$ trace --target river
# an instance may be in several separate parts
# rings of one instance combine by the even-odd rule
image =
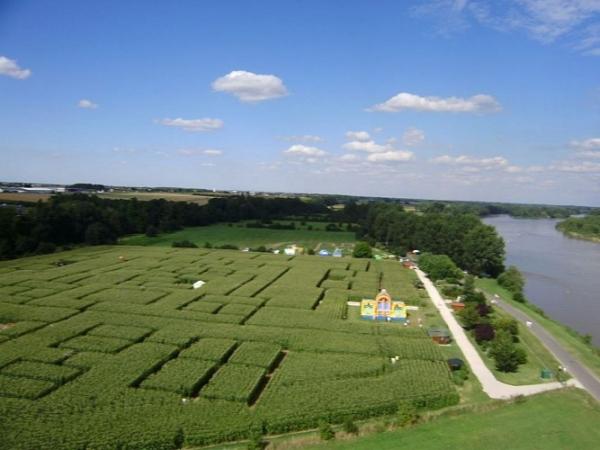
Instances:
[[[529,301],[541,307],[547,315],[583,334],[591,334],[595,345],[600,345],[600,244],[598,243],[568,238],[554,228],[558,220],[550,219],[517,219],[507,216],[493,216],[484,219],[485,223],[495,226],[506,242],[506,264],[517,266],[526,278],[525,294]]]

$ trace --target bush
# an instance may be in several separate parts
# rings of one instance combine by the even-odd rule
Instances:
[[[477,343],[481,343],[485,341],[492,341],[495,336],[495,331],[492,325],[483,323],[481,324],[477,324],[474,329],[474,336]]]
[[[220,246],[216,246],[213,248],[221,249],[238,250],[239,250],[239,247],[235,245],[231,244],[224,244]]]
[[[175,248],[197,248],[198,246],[192,242],[188,240],[183,240],[181,241],[175,241],[172,243],[172,247]]]
[[[412,403],[407,403],[399,406],[398,411],[396,418],[396,422],[398,426],[405,426],[413,424],[417,422],[419,417],[417,410]]]
[[[358,241],[355,245],[353,252],[353,257],[358,258],[371,258],[373,255],[371,247],[368,243],[363,241]]]
[[[48,242],[40,242],[36,249],[35,253],[40,254],[50,254],[55,252],[56,248],[55,244]]]
[[[309,248],[307,253],[309,254],[307,255],[315,255],[315,250],[313,248]]]
[[[519,292],[518,292],[513,295],[513,300],[514,300],[520,303],[525,303],[526,301],[525,297],[524,297],[523,293]]]
[[[329,423],[323,421],[319,423],[319,434],[321,439],[325,441],[331,440],[335,438],[335,433]]]
[[[350,419],[346,419],[343,424],[343,431],[349,434],[358,434],[358,428],[354,422]]]
[[[499,285],[505,288],[514,294],[522,293],[525,284],[525,280],[523,276],[518,269],[514,266],[510,266],[507,270],[498,276],[497,280]]]

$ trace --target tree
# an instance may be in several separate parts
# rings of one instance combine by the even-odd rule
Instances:
[[[447,278],[456,278],[460,276],[461,272],[453,261],[446,255],[438,255],[426,253],[419,258],[419,265],[422,270],[427,273],[429,278],[434,281]]]
[[[103,224],[99,222],[91,223],[86,229],[85,234],[85,243],[92,245],[96,245],[109,244],[114,243],[114,238],[111,234],[109,229]]]
[[[474,330],[474,335],[476,342],[480,344],[485,341],[492,341],[495,336],[495,331],[492,325],[485,323],[476,324]]]
[[[476,305],[472,303],[468,303],[458,314],[461,319],[463,327],[468,330],[472,329],[481,322],[481,318],[477,309]]]
[[[518,338],[519,332],[518,322],[514,319],[510,317],[498,317],[494,322],[494,327],[498,330],[504,330],[510,333],[512,337],[514,342],[518,342]]]
[[[146,228],[146,232],[145,233],[147,237],[155,237],[159,234],[159,230],[156,226],[152,225],[150,225]]]
[[[511,265],[508,269],[498,276],[497,280],[499,284],[505,288],[513,294],[522,293],[525,284],[525,280],[523,276],[520,271],[516,267]]]
[[[358,258],[371,258],[373,255],[371,247],[368,243],[363,241],[360,241],[355,244],[353,252],[353,257]]]
[[[500,274],[504,269],[503,261],[504,259],[504,241],[497,233],[494,227],[482,224],[480,224],[469,231],[464,237],[464,263],[465,269],[474,274],[479,275],[488,275],[494,277]]]
[[[515,372],[520,364],[524,364],[527,360],[525,352],[516,346],[510,332],[506,330],[501,329],[496,331],[496,336],[492,342],[489,354],[495,361],[496,368],[503,372]]]

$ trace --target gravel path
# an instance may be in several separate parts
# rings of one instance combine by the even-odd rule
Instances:
[[[478,352],[466,335],[464,330],[446,304],[435,286],[425,275],[421,270],[416,269],[418,277],[422,281],[429,296],[446,323],[455,341],[462,351],[466,359],[470,366],[471,371],[479,380],[485,393],[490,397],[496,399],[505,399],[521,395],[531,395],[568,386],[573,386],[582,387],[577,380],[572,379],[565,383],[555,382],[516,386],[511,385],[498,381],[490,370],[485,364]]]

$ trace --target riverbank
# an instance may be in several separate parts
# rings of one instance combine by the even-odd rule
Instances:
[[[569,237],[593,242],[600,243],[600,214],[592,214],[582,217],[571,217],[556,224],[556,229],[560,231],[565,235]]]
[[[588,241],[598,243],[600,243],[600,236],[592,235],[588,235],[574,232],[565,230],[559,227],[560,223],[558,223],[556,228],[560,231],[566,236],[570,238]]]
[[[531,317],[531,319],[543,327],[567,350],[576,358],[588,367],[589,370],[593,372],[596,377],[600,378],[600,350],[589,343],[585,342],[584,337],[568,327],[542,314],[536,306],[526,303],[516,302],[510,292],[498,285],[496,279],[476,279],[476,286],[489,295],[498,295],[507,303]]]

